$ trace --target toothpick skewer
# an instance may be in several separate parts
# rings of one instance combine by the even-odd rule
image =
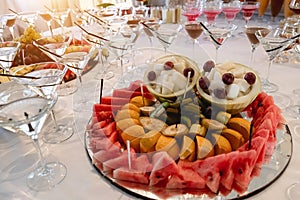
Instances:
[[[145,105],[144,98],[144,94],[143,85],[142,83],[140,84],[142,97],[142,103],[144,107]]]
[[[128,166],[130,170],[131,168],[131,156],[130,145],[130,141],[128,140],[126,140],[127,149],[128,157]]]

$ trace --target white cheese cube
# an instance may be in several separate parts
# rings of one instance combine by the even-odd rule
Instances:
[[[239,85],[235,84],[232,84],[228,86],[227,89],[227,98],[229,99],[233,99],[237,98],[238,95],[240,91],[240,89]]]
[[[174,91],[178,91],[184,89],[185,89],[186,84],[187,80],[187,78],[182,74],[175,70],[174,72],[173,72],[171,77],[172,77],[171,81],[175,84],[174,87]]]
[[[217,70],[215,69],[217,68],[212,68],[208,75],[207,76],[207,77],[210,81],[213,80],[214,74]]]
[[[249,89],[250,85],[245,79],[241,79],[239,83],[240,90],[241,92],[245,92]]]

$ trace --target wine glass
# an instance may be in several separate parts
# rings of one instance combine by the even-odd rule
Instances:
[[[0,106],[0,126],[4,128],[17,133],[24,134],[31,138],[40,157],[39,166],[30,173],[27,177],[26,181],[29,188],[35,191],[39,191],[48,190],[54,187],[63,181],[66,175],[67,171],[66,166],[59,162],[50,162],[46,163],[42,153],[38,138],[42,128],[46,120],[49,113],[53,108],[57,100],[57,96],[55,93],[51,93],[48,95],[41,96],[33,91],[29,92],[27,88],[25,89],[21,89],[17,91],[20,95],[13,95],[17,97],[14,100]]]
[[[203,1],[201,0],[191,0],[186,2],[183,7],[183,13],[182,15],[186,17],[189,22],[195,21],[202,15],[203,11]]]
[[[193,46],[193,58],[196,59],[195,54],[195,45],[198,41],[196,40],[199,38],[203,31],[202,26],[197,22],[187,22],[185,25],[185,29],[188,35],[192,38],[193,42],[192,44]]]
[[[289,5],[290,11],[291,9],[293,13],[294,12],[296,15],[300,15],[300,0],[291,0]]]
[[[5,73],[9,74],[10,72],[10,68],[17,53],[20,47],[20,43],[19,42],[11,41],[8,41],[4,42],[0,42],[0,62],[1,68],[3,68]]]
[[[257,47],[258,45],[259,47],[259,41],[256,36],[255,33],[256,31],[261,30],[261,33],[265,35],[266,35],[270,32],[272,28],[271,26],[267,26],[262,24],[261,25],[256,23],[252,25],[246,25],[246,27],[245,32],[248,39],[251,45],[251,55],[250,60],[251,64],[253,63],[254,53]]]
[[[246,24],[246,26],[252,17],[254,13],[254,11],[258,9],[260,5],[259,2],[250,1],[246,1],[242,3],[242,9],[243,17],[245,21]]]
[[[225,17],[226,21],[230,24],[235,19],[237,12],[238,14],[241,10],[241,2],[238,0],[232,0],[234,1],[230,1],[227,3],[224,2],[222,6],[222,11],[225,15]]]
[[[14,75],[20,75],[28,78],[18,77],[13,77],[13,80],[23,85],[27,86],[41,95],[49,95],[46,93],[56,93],[57,87],[62,81],[68,69],[68,67],[58,63],[54,62],[45,62],[41,63],[38,63],[24,66],[14,72]],[[45,142],[54,144],[63,142],[70,138],[73,134],[73,130],[71,125],[67,123],[66,117],[58,120],[57,120],[54,114],[53,109],[50,113],[53,119],[53,125],[52,123],[47,126],[44,131],[43,138]]]
[[[265,32],[263,30],[259,30],[255,32],[255,34],[260,43],[267,54],[268,56],[269,63],[267,72],[267,76],[263,82],[262,87],[263,91],[270,93],[276,92],[278,90],[278,86],[275,84],[270,82],[269,79],[270,70],[273,60],[287,47],[291,44],[293,40],[282,37],[282,29],[278,28],[273,28],[266,36]]]
[[[156,37],[163,47],[165,52],[165,56],[167,53],[167,51],[170,46],[173,42],[179,33],[183,28],[182,24],[169,24],[167,25],[163,25],[161,26],[156,30],[151,29],[155,37]]]
[[[206,17],[208,23],[211,24],[215,23],[217,17],[222,11],[222,7],[223,1],[218,0],[214,0],[212,1],[207,1],[204,3],[203,12]]]
[[[206,35],[209,36],[210,41],[212,42],[216,49],[216,53],[215,60],[216,64],[218,61],[218,50],[233,33],[237,28],[238,27],[234,24],[223,23],[219,22],[221,23],[210,24],[206,24],[206,26],[202,23],[201,23],[204,29]]]

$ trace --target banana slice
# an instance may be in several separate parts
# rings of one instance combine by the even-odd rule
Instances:
[[[155,118],[147,117],[141,117],[139,118],[140,122],[144,128],[144,129],[149,130],[153,130],[162,131],[167,128],[167,124],[161,120]]]
[[[178,136],[182,136],[188,133],[188,129],[186,125],[184,124],[174,124],[170,126],[169,126],[164,130],[162,132],[165,136],[169,136],[173,137]]]

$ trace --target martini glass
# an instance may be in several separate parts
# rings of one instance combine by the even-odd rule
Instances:
[[[150,29],[151,29],[153,30],[157,30],[160,26],[162,22],[163,21],[157,20],[150,20],[152,21],[148,21],[142,22],[146,25],[143,26],[143,29],[147,36],[149,40],[151,50],[153,47],[153,39],[154,35],[151,30]],[[146,63],[151,63],[153,59],[153,56],[152,51],[150,51],[151,55],[150,54],[150,59],[146,60]],[[150,28],[149,30],[149,28],[149,26]]]
[[[51,12],[48,10],[44,10],[42,11],[38,11],[38,15],[45,21],[51,34],[52,35],[53,35],[52,26],[51,24],[53,20],[53,12]]]
[[[269,65],[268,66],[267,75],[264,81],[263,82],[262,88],[264,92],[271,93],[275,92],[278,90],[278,86],[275,84],[270,82],[269,79],[270,70],[273,60],[287,47],[294,41],[292,40],[297,38],[290,39],[284,38],[282,33],[282,29],[278,28],[274,28],[266,35],[263,30],[259,30],[255,32],[255,34],[260,43],[267,54],[268,56]]]
[[[202,27],[199,23],[195,22],[187,22],[185,25],[185,29],[188,35],[192,38],[193,42],[192,44],[193,46],[193,58],[196,59],[195,54],[195,44],[198,43],[197,39],[199,38],[203,31]]]
[[[33,77],[31,78],[23,78],[13,77],[13,80],[23,85],[27,86],[42,96],[48,95],[52,93],[55,93],[58,85],[61,84],[62,80],[68,69],[67,67],[61,64],[54,62],[45,62],[43,63],[39,63],[25,66],[16,71],[13,75],[20,75],[28,77]],[[57,120],[55,116],[53,109],[50,113],[53,119],[53,123],[51,123],[45,128],[43,136],[43,140],[48,143],[54,144],[63,142],[70,138],[73,134],[73,130],[71,124],[68,124],[66,118],[64,118]],[[27,73],[23,73],[25,70]],[[26,70],[23,69],[26,68]]]
[[[45,36],[39,39],[40,40],[33,41],[33,44],[49,57],[51,59],[57,62],[61,59],[67,48],[70,44],[72,40],[72,37],[68,35],[61,33],[60,34],[56,34],[51,36]],[[77,87],[73,84],[65,84],[65,80],[63,80],[62,85],[58,88],[57,92],[60,96],[64,96],[72,94],[76,92],[77,91]]]
[[[272,27],[263,25],[255,24],[251,25],[246,25],[246,27],[245,32],[248,39],[251,45],[251,56],[250,60],[251,64],[253,63],[254,53],[257,47],[258,45],[259,47],[259,41],[256,36],[255,33],[256,31],[261,30],[261,34],[266,35],[270,32]]]
[[[12,37],[12,40],[16,39],[15,38],[14,30],[15,24],[17,17],[17,15],[13,14],[6,14],[8,15],[3,15],[5,16],[4,18],[6,22],[5,21],[6,28],[7,26],[9,30]]]
[[[7,41],[5,42],[0,42],[0,62],[1,68],[3,68],[5,72],[5,73],[9,74],[10,72],[10,68],[17,53],[20,47],[20,43],[18,42],[11,41]]]
[[[39,191],[48,190],[54,187],[63,181],[66,175],[67,170],[65,165],[59,162],[50,162],[46,163],[42,153],[38,138],[42,128],[46,120],[49,113],[53,108],[57,100],[57,96],[55,93],[45,96],[40,96],[32,91],[28,93],[28,89],[23,89],[18,92],[25,94],[20,96],[13,101],[1,105],[0,110],[0,126],[4,128],[17,133],[24,134],[31,138],[35,146],[40,158],[39,166],[27,176],[27,184],[29,188],[35,191]]]
[[[186,17],[188,22],[192,22],[197,20],[202,14],[203,12],[203,1],[201,0],[191,0],[193,1],[188,1],[184,4],[183,9],[183,13],[182,15]]]
[[[230,1],[227,3],[223,3],[222,7],[222,11],[225,15],[225,18],[226,20],[229,24],[232,23],[236,16],[236,14],[240,12],[241,10],[241,2],[238,0],[232,0],[234,1]]]
[[[217,17],[222,11],[222,7],[223,1],[215,0],[213,1],[208,1],[204,3],[203,12],[205,15],[208,23],[211,24],[215,23]]]
[[[167,53],[167,51],[168,49],[175,39],[180,31],[184,28],[183,27],[181,24],[170,24],[168,25],[160,26],[156,31],[151,29],[155,37],[156,37],[163,47],[165,52],[165,56]]]
[[[20,12],[19,15],[20,19],[25,22],[29,25],[35,26],[33,25],[35,25],[35,21],[37,17],[36,12]]]
[[[219,48],[223,45],[228,38],[230,38],[233,33],[237,28],[238,27],[234,24],[222,23],[218,23],[214,24],[207,24],[207,26],[206,26],[203,24],[202,24],[205,30],[205,34],[209,37],[210,41],[212,42],[215,47],[216,51],[215,61],[217,64],[218,60],[218,52]]]
[[[63,11],[58,12],[54,12],[54,18],[58,23],[61,27],[64,34],[65,31],[64,28],[67,17],[68,18],[71,11],[72,10],[68,9]]]

